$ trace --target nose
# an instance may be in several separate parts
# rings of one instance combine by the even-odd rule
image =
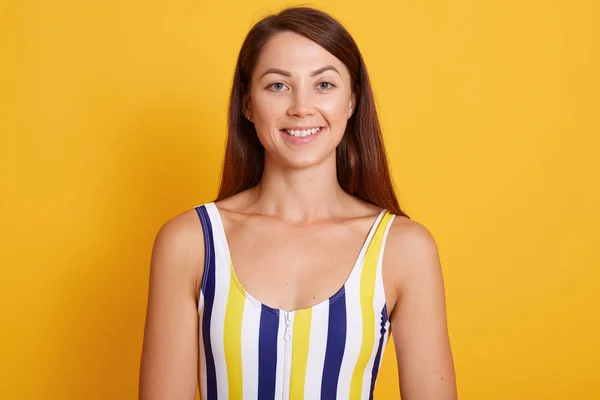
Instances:
[[[304,90],[296,90],[292,97],[292,100],[287,112],[288,116],[293,116],[301,118],[314,114],[314,107],[312,103],[312,99],[310,95],[311,94]]]

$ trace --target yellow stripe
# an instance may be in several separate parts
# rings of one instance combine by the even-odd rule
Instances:
[[[291,376],[290,393],[289,400],[303,400],[308,357],[310,333],[312,313],[312,308],[297,311],[294,320]]]
[[[362,388],[365,369],[373,350],[375,329],[375,319],[373,304],[377,266],[378,261],[384,234],[388,223],[393,216],[390,212],[386,212],[382,218],[366,251],[362,268],[360,283],[360,296],[362,320],[362,339],[360,353],[353,373],[350,390],[350,400],[360,399],[362,395]]]
[[[245,298],[239,291],[235,290],[234,276],[231,274],[228,298],[225,315],[224,330],[224,348],[227,370],[229,398],[236,399],[240,399],[243,397],[242,384],[243,379],[242,368],[242,351],[241,346],[242,320],[245,302]]]

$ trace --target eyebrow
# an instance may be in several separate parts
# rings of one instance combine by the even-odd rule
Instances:
[[[268,68],[261,76],[261,78],[266,75],[271,73],[273,74],[277,74],[282,75],[287,77],[291,77],[292,75],[290,72],[276,68]],[[342,76],[341,75],[337,69],[332,65],[328,65],[311,72],[310,76],[313,77],[322,73],[330,70],[334,71],[339,74],[338,75]]]

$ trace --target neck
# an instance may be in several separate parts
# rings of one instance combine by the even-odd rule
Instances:
[[[258,185],[253,189],[254,195],[253,207],[259,212],[269,215],[276,215],[287,221],[307,222],[313,220],[327,218],[341,213],[348,204],[351,197],[340,187],[337,178],[335,151],[331,156],[316,165],[306,168],[294,168],[280,165],[266,156],[262,178]]]

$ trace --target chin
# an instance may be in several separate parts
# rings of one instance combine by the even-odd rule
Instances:
[[[325,141],[308,144],[305,148],[291,147],[286,144],[279,141],[274,140],[270,143],[273,146],[265,147],[266,157],[270,159],[270,165],[277,167],[297,169],[302,169],[311,168],[331,162],[335,165],[335,157],[337,142]]]
[[[283,164],[283,166],[290,168],[297,169],[305,169],[322,165],[326,163],[330,160],[335,164],[335,148],[334,151],[326,154],[314,154],[299,156],[301,155],[291,156],[289,155],[280,157],[279,162]]]

